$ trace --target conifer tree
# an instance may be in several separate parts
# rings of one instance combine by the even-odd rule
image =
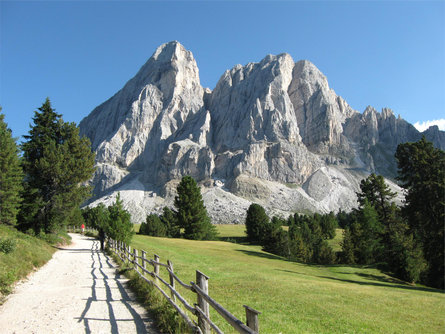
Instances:
[[[133,230],[133,225],[131,221],[131,216],[129,212],[123,208],[123,202],[120,197],[120,193],[118,193],[115,201],[112,205],[108,207],[108,219],[107,224],[104,229],[105,233],[110,237],[115,240],[124,242],[129,245],[134,233]]]
[[[216,238],[217,233],[216,228],[212,225],[203,201],[200,190],[195,180],[190,176],[184,176],[179,184],[177,188],[177,195],[175,198],[174,204],[177,210],[176,214],[178,225],[182,228],[184,228],[184,236],[186,239],[199,240],[211,240]]]
[[[250,242],[257,243],[261,243],[261,241],[264,237],[265,231],[269,222],[269,218],[266,213],[264,209],[260,204],[252,203],[249,207],[247,213],[245,222],[246,230],[247,237]]]
[[[398,162],[398,179],[402,182],[401,186],[406,190],[405,205],[401,211],[407,219],[414,238],[422,244],[424,256],[429,265],[428,272],[427,284],[444,289],[444,262],[445,196],[445,152],[436,148],[423,137],[419,142],[400,144],[397,148],[395,156]]]
[[[155,214],[149,214],[146,218],[146,222],[141,224],[141,226],[139,232],[140,234],[159,237],[163,237],[166,236],[167,231],[167,227],[166,226],[161,220],[159,216]]]
[[[375,208],[379,216],[380,221],[386,221],[387,217],[388,217],[392,201],[396,195],[396,193],[391,191],[389,187],[385,182],[383,176],[372,173],[371,175],[361,181],[360,186],[361,192],[357,194],[359,203],[362,207],[366,199],[374,208]]]
[[[90,192],[89,187],[82,184],[90,178],[94,170],[94,155],[91,150],[88,138],[79,138],[79,128],[73,123],[68,123],[63,121],[60,114],[55,113],[48,98],[35,113],[33,120],[34,124],[31,128],[29,135],[25,136],[26,142],[22,145],[23,155],[23,164],[25,175],[25,181],[24,202],[21,212],[22,223],[25,228],[33,228],[36,233],[45,232],[56,232],[66,223],[67,219],[72,216],[72,212],[88,197]]]
[[[15,225],[17,220],[17,215],[22,198],[20,194],[22,189],[23,173],[22,169],[20,165],[19,150],[15,140],[12,136],[11,132],[4,120],[4,115],[0,113],[0,224],[6,224]]]

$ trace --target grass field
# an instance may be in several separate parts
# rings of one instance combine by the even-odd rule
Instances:
[[[0,252],[0,303],[2,295],[9,294],[12,284],[16,281],[25,277],[34,269],[41,266],[51,258],[56,249],[43,240],[22,233],[8,226],[0,225],[0,240],[10,240],[14,246],[12,251],[8,253]]]
[[[419,286],[411,286],[392,278],[373,268],[336,265],[328,266],[308,265],[287,261],[279,257],[261,251],[260,247],[221,241],[193,241],[181,239],[157,238],[137,235],[133,238],[132,246],[147,251],[148,255],[158,254],[164,264],[168,259],[173,262],[176,274],[186,282],[195,281],[195,270],[199,270],[209,276],[209,294],[241,320],[245,320],[244,304],[260,311],[260,332],[265,333],[439,333],[445,332],[445,297],[442,291]],[[221,238],[232,238],[243,237],[244,225],[231,225],[218,227]],[[214,312],[210,314],[224,332],[231,333],[234,331]],[[192,298],[191,292],[188,299]]]

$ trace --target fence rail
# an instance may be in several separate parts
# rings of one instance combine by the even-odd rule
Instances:
[[[212,298],[209,295],[209,277],[199,271],[196,271],[196,282],[184,283],[174,272],[173,263],[168,260],[166,264],[160,262],[159,256],[155,254],[153,259],[147,259],[145,251],[140,251],[125,244],[108,238],[109,247],[123,262],[132,263],[135,270],[141,278],[158,289],[167,300],[178,312],[184,319],[190,328],[196,333],[209,334],[212,328],[215,333],[223,333],[215,323],[210,318],[209,305],[238,332],[244,334],[259,334],[259,325],[258,318],[259,312],[245,305],[244,306],[246,313],[246,324],[237,318]],[[195,293],[197,297],[197,302],[193,304],[185,299],[176,289],[176,283],[186,289]],[[168,273],[169,278],[168,282],[160,276],[160,268],[165,269]],[[198,321],[191,319],[185,310],[196,316]],[[153,271],[147,270],[147,264],[153,267]],[[166,292],[162,287],[166,287]]]

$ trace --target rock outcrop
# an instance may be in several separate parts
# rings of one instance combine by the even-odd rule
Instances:
[[[236,66],[223,74],[213,91],[203,88],[200,83],[198,68],[192,54],[176,41],[161,45],[135,76],[116,94],[97,108],[80,123],[81,134],[88,136],[96,153],[97,170],[91,182],[94,187],[94,198],[92,204],[111,201],[118,190],[136,222],[140,222],[148,212],[157,212],[165,205],[171,206],[178,181],[183,175],[192,175],[202,186],[203,197],[214,222],[243,222],[245,212],[250,202],[256,201],[265,206],[271,213],[284,215],[297,211],[316,211],[325,212],[350,209],[356,205],[356,194],[360,180],[371,172],[380,173],[390,178],[395,176],[394,151],[399,143],[419,139],[421,135],[414,127],[387,109],[379,113],[370,106],[362,114],[354,110],[329,87],[326,77],[311,63],[305,60],[296,62],[287,54],[269,55],[259,62]],[[444,132],[432,127],[423,133],[442,149],[445,145]]]

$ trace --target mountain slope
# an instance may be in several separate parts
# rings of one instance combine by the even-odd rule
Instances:
[[[413,126],[386,109],[379,113],[370,106],[362,114],[354,110],[329,87],[327,79],[313,64],[306,60],[295,62],[289,54],[269,55],[259,62],[236,66],[223,74],[212,92],[200,85],[198,68],[192,54],[176,41],[160,46],[142,68],[118,93],[98,107],[80,123],[81,133],[89,137],[97,154],[97,170],[92,181],[96,202],[111,201],[116,191],[120,191],[136,222],[143,220],[148,212],[157,211],[164,205],[171,205],[178,180],[185,175],[191,175],[201,183],[204,199],[214,221],[242,221],[249,203],[253,201],[261,203],[274,213],[285,215],[294,211],[319,211],[323,212],[350,209],[356,205],[355,193],[361,179],[371,172],[380,173],[390,178],[396,176],[394,153],[398,143],[420,139],[421,135]],[[444,133],[436,129],[429,129],[424,134],[434,140],[436,146],[445,147]]]

